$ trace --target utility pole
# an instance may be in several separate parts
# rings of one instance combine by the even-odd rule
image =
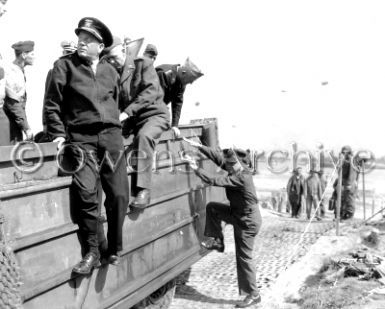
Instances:
[[[341,201],[342,189],[342,172],[343,154],[340,154],[338,168],[339,168],[338,172],[338,176],[337,195],[336,216],[336,235],[339,236],[340,234],[339,228],[340,218]]]

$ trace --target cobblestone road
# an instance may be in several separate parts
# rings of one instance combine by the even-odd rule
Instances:
[[[257,280],[263,296],[279,275],[289,266],[305,254],[310,245],[314,243],[320,236],[333,227],[331,219],[326,219],[320,222],[313,222],[304,236],[300,246],[296,246],[309,221],[289,218],[286,214],[282,216],[264,216],[262,227],[256,239],[254,253],[257,271]],[[182,274],[189,279],[185,284],[178,284],[176,294],[170,309],[222,309],[233,308],[238,298],[237,280],[235,260],[235,250],[231,226],[227,225],[225,229],[225,243],[226,249],[224,253],[213,252],[208,255],[192,266],[190,272]]]

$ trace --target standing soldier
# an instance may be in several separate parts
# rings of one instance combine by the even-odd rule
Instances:
[[[355,202],[358,186],[358,182],[359,172],[354,166],[353,161],[353,154],[351,146],[342,146],[341,152],[343,156],[342,169],[342,178],[341,199],[341,203],[340,216],[341,220],[345,220],[349,219],[353,217],[355,212]],[[357,162],[355,166],[360,166]],[[338,183],[338,180],[335,181]]]
[[[160,83],[163,89],[164,93],[164,102],[168,105],[171,101],[172,117],[172,121],[171,126],[174,133],[177,137],[181,134],[178,128],[183,102],[185,89],[187,84],[191,84],[200,77],[204,75],[193,62],[192,64],[188,57],[185,63],[182,67],[178,64],[174,65],[166,64],[161,65],[155,68],[159,77]]]
[[[16,58],[12,64],[10,64],[6,71],[6,94],[4,102],[4,111],[9,119],[10,125],[11,145],[23,140],[23,133],[26,139],[30,141],[33,137],[32,131],[28,123],[25,109],[27,97],[26,88],[26,80],[24,70],[25,66],[29,65],[33,65],[34,59],[34,41],[20,41],[11,46],[14,50]]]
[[[325,217],[326,209],[325,205],[327,204],[327,200],[324,193],[326,189],[327,185],[327,181],[325,178],[324,171],[322,168],[318,173],[321,185],[321,188],[323,197],[321,200],[320,205],[321,217],[323,218]]]
[[[201,243],[204,247],[210,250],[224,251],[224,237],[221,224],[222,221],[233,225],[236,251],[237,274],[239,291],[240,295],[245,295],[245,298],[235,306],[239,308],[244,308],[260,302],[261,298],[256,284],[255,261],[253,261],[253,250],[255,238],[260,228],[262,221],[258,205],[258,201],[251,173],[248,169],[251,160],[245,151],[238,149],[226,149],[222,151],[218,151],[195,142],[185,139],[187,142],[196,147],[212,161],[228,173],[226,176],[220,176],[212,177],[206,173],[203,169],[199,168],[194,159],[186,158],[190,166],[203,181],[212,185],[225,188],[230,205],[216,202],[210,202],[206,208],[206,223],[204,235],[210,238],[208,241]]]
[[[137,58],[134,60],[127,56],[123,45],[121,41],[118,37],[114,37],[114,42],[111,47],[106,50],[105,59],[115,66],[120,74],[119,88],[120,92],[119,100],[121,112],[119,120],[124,121],[128,132],[123,133],[134,133],[133,149],[136,168],[136,183],[134,187],[135,198],[130,206],[141,209],[146,208],[150,202],[150,194],[152,174],[152,168],[153,156],[156,145],[162,133],[169,129],[169,113],[167,108],[163,102],[163,92],[160,86],[158,77],[151,61],[146,58]]]
[[[288,182],[287,187],[288,203],[290,204],[291,212],[291,217],[294,218],[299,218],[301,213],[302,199],[304,192],[304,180],[302,174],[302,169],[301,167],[297,167],[293,172],[293,174],[290,178]]]
[[[106,195],[105,203],[108,225],[108,259],[110,263],[117,264],[119,260],[119,251],[123,249],[122,238],[122,228],[126,214],[128,198],[128,181],[124,153],[123,139],[121,135],[121,124],[119,120],[118,97],[119,93],[118,86],[119,77],[115,69],[105,61],[99,61],[99,56],[103,49],[112,44],[112,36],[110,30],[102,22],[95,18],[87,17],[80,20],[75,32],[78,37],[78,47],[77,52],[60,58],[55,62],[47,88],[44,105],[44,113],[49,137],[61,147],[65,140],[68,144],[64,148],[69,152],[69,157],[77,160],[80,167],[73,172],[73,188],[75,208],[78,213],[78,222],[80,233],[86,245],[84,258],[73,268],[73,273],[88,274],[99,262],[100,255],[98,247],[98,207],[99,203],[98,194],[99,180]]]
[[[313,168],[310,170],[310,174],[308,177],[305,181],[305,190],[304,194],[306,199],[306,209],[307,219],[311,218],[312,207],[316,210],[316,218],[319,222],[321,220],[320,209],[319,204],[321,200],[322,194],[322,189],[320,180],[318,176],[318,174]]]

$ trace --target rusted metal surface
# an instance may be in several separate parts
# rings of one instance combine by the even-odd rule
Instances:
[[[25,308],[113,308],[128,308],[144,297],[148,295],[187,268],[201,257],[200,242],[203,232],[206,205],[210,200],[224,200],[224,193],[222,189],[205,186],[180,160],[179,152],[189,148],[179,139],[174,139],[171,133],[167,132],[162,137],[157,149],[158,157],[153,176],[152,200],[150,206],[143,212],[128,213],[124,225],[124,248],[121,265],[115,266],[107,265],[95,270],[91,276],[72,277],[71,269],[81,257],[81,249],[77,234],[77,225],[72,221],[70,207],[69,187],[71,183],[71,177],[57,177],[56,154],[56,144],[42,144],[43,152],[47,157],[41,168],[41,172],[35,175],[31,174],[26,181],[12,182],[14,167],[5,158],[11,149],[0,149],[1,158],[0,163],[1,179],[7,179],[6,184],[0,187],[0,211],[7,219],[4,228],[4,234],[10,240],[21,268],[21,273],[23,282],[22,291]],[[196,139],[206,134],[205,140],[217,144],[216,136],[208,126],[199,125],[182,128],[182,136]],[[215,171],[214,165],[207,160],[202,163],[206,169]],[[38,160],[31,152],[30,160]],[[130,140],[125,142],[129,146]]]

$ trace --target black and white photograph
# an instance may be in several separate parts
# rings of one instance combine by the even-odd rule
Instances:
[[[382,107],[385,101],[385,3],[380,0],[211,0],[83,1],[0,0],[0,309],[223,309],[238,308],[273,309],[385,309],[385,145],[381,136],[385,122]]]

